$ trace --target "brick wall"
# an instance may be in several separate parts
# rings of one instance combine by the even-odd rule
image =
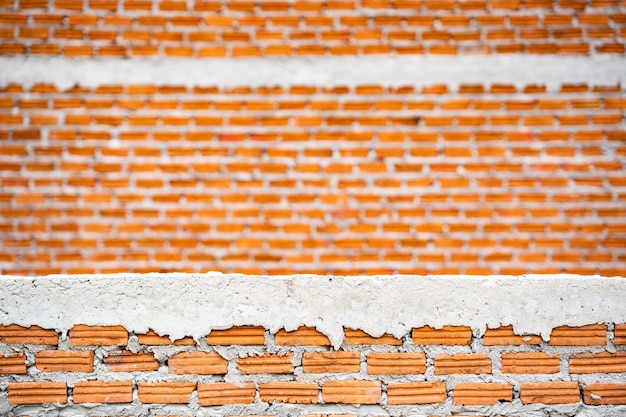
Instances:
[[[0,93],[0,176],[3,243],[0,252],[0,265],[4,273],[22,274],[220,270],[225,272],[370,274],[375,273],[452,273],[479,274],[567,273],[624,275],[626,263],[626,196],[624,115],[626,98],[620,85],[563,84],[550,88],[544,85],[478,84],[408,86],[368,85],[289,85],[236,87],[135,84],[61,88],[52,83],[28,85],[9,84]]]
[[[422,0],[252,1],[88,0],[3,0],[0,4],[0,55],[58,55],[66,57],[125,57],[140,58],[160,56],[171,58],[190,57],[205,58],[392,54],[396,55],[489,53],[572,54],[623,54],[626,16],[622,0],[493,0]]]
[[[0,273],[23,274],[179,271],[199,272],[376,274],[381,273],[440,274],[518,274],[531,273],[626,274],[626,217],[624,53],[624,2],[614,0],[566,1],[289,1],[1,0],[0,9],[0,79]],[[430,68],[422,77],[414,76],[405,67]]]
[[[451,415],[626,416],[626,290],[621,280],[571,276],[467,278],[383,277],[353,281],[339,275],[406,274],[522,275],[568,273],[609,276],[626,276],[626,178],[625,7],[621,0],[524,1],[302,1],[0,0],[0,274],[13,275],[123,273],[119,276],[0,278],[0,415],[162,416]],[[217,271],[267,275],[261,277],[125,275],[159,271],[196,272]],[[317,277],[271,279],[271,274],[333,274],[328,280]]]
[[[322,415],[397,416],[575,416],[602,417],[623,415],[626,411],[626,281],[616,278],[564,276],[490,277],[434,277],[400,276],[365,277],[313,276],[280,277],[209,274],[114,275],[110,276],[0,277],[2,314],[0,318],[0,415],[30,416],[64,415],[99,416],[273,416],[277,417]]]
[[[34,326],[27,328],[14,325],[0,327],[1,344],[14,352],[0,357],[0,382],[8,391],[8,408],[21,417],[35,406],[42,410],[91,410],[88,415],[125,415],[132,410],[139,415],[159,415],[177,412],[183,408],[168,405],[184,405],[194,415],[240,413],[305,413],[311,404],[325,404],[328,410],[340,410],[339,405],[375,405],[380,407],[364,408],[365,413],[401,415],[411,412],[444,413],[456,410],[487,415],[502,411],[521,416],[533,409],[543,415],[557,409],[571,417],[583,409],[593,415],[624,411],[626,400],[626,383],[622,376],[626,369],[626,325],[609,323],[579,327],[560,327],[553,329],[549,343],[534,335],[516,336],[510,326],[490,329],[481,337],[474,337],[469,327],[453,326],[416,328],[401,338],[386,336],[375,338],[360,330],[345,329],[345,341],[338,350],[330,349],[328,338],[313,328],[302,327],[292,332],[281,330],[274,334],[260,327],[246,326],[214,331],[197,341],[187,337],[174,341],[151,332],[144,334],[130,334],[121,326],[73,326],[68,339],[60,338],[56,331]]]

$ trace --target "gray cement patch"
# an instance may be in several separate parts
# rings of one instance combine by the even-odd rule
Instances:
[[[588,57],[521,55],[471,55],[454,57],[436,56],[397,57],[391,56],[231,59],[202,60],[194,59],[152,59],[130,60],[111,59],[101,60],[77,60],[56,58],[20,57],[0,57],[0,85],[11,83],[21,83],[29,86],[37,82],[52,82],[63,88],[68,88],[75,84],[92,87],[115,83],[127,84],[138,83],[235,86],[240,85],[342,85],[381,84],[396,86],[409,84],[418,86],[443,83],[453,86],[462,83],[511,83],[521,86],[536,83],[545,84],[554,90],[563,83],[615,84],[626,82],[626,58],[622,56],[596,55]]]
[[[261,325],[273,333],[282,328],[293,330],[302,325],[316,328],[328,336],[335,347],[342,345],[344,327],[364,330],[375,337],[388,333],[401,338],[414,327],[424,326],[467,325],[481,333],[486,328],[512,324],[518,333],[539,334],[547,341],[552,328],[563,325],[578,326],[596,323],[626,323],[626,280],[619,278],[588,277],[568,275],[543,275],[483,277],[467,276],[396,276],[350,277],[302,275],[290,276],[252,276],[209,274],[133,274],[30,277],[0,276],[0,324],[36,325],[64,332],[76,324],[101,325],[121,325],[131,332],[144,333],[149,329],[176,339],[189,336],[199,339],[214,329],[223,329],[239,325]]]

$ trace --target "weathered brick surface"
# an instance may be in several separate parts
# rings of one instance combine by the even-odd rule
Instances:
[[[58,341],[58,334],[53,330],[44,329],[38,326],[23,327],[15,324],[4,326],[0,326],[0,341],[10,344],[19,344],[23,343],[32,344],[57,345]]]
[[[72,351],[50,350],[38,352],[35,356],[35,362],[37,369],[43,372],[93,372],[94,356],[94,351]]]
[[[554,404],[560,404],[575,403],[580,401],[580,389],[577,382],[543,382],[539,383],[522,383],[520,390],[520,398],[523,404],[533,403]]]
[[[328,381],[322,384],[322,398],[325,403],[367,404],[375,404],[380,401],[381,393],[381,383],[377,381],[368,381],[351,380],[347,381]]]
[[[200,405],[205,406],[232,404],[248,404],[253,402],[256,391],[255,386],[252,382],[240,383],[242,384],[230,383],[220,383],[198,384],[198,398]]]
[[[363,344],[368,345],[375,344],[379,344],[400,345],[402,341],[390,335],[384,335],[380,337],[373,337],[361,330],[345,329],[345,340],[346,344],[351,345],[358,345]]]
[[[560,369],[560,361],[558,355],[551,355],[541,352],[529,352],[511,353],[503,352],[501,356],[501,372],[507,374],[549,374],[558,373]]]
[[[294,331],[288,332],[282,329],[277,332],[275,336],[275,343],[278,345],[288,345],[311,346],[330,346],[330,341],[326,336],[316,330],[316,329],[304,327],[301,327]]]
[[[291,352],[286,354],[267,354],[237,359],[237,367],[242,374],[262,374],[266,373],[271,374],[279,374],[292,373],[294,370],[293,359],[293,355]]]
[[[169,358],[168,363],[169,372],[173,374],[199,374],[203,375],[216,374],[227,374],[228,362],[216,352],[181,352]]]
[[[569,365],[569,372],[572,374],[608,373],[622,373],[626,372],[626,352],[622,351],[613,353],[605,352],[594,354],[589,354],[589,353],[570,356],[568,361]]]
[[[297,404],[312,404],[318,402],[318,397],[319,389],[317,384],[295,382],[290,381],[286,382],[272,382],[260,384],[259,387],[260,397],[263,402],[281,402]]]
[[[26,365],[26,356],[22,353],[15,353],[17,354],[12,354],[0,356],[0,374],[24,374],[27,372]]]
[[[188,403],[191,395],[196,388],[196,382],[157,382],[155,383],[138,383],[138,398],[140,402],[145,403],[172,404],[184,404]]]
[[[484,335],[483,342],[485,346],[504,345],[537,345],[542,343],[541,337],[534,335],[525,335],[521,336],[514,333],[512,326],[504,326],[494,329],[487,329]]]
[[[458,326],[445,326],[441,329],[435,329],[427,326],[417,329],[413,329],[412,334],[413,341],[415,344],[436,345],[470,345],[472,335],[470,327]]]
[[[8,385],[8,398],[9,404],[36,404],[59,403],[67,403],[67,387],[65,382],[15,382]]]
[[[458,383],[454,388],[453,400],[455,404],[468,405],[492,405],[500,401],[512,401],[513,390],[511,385],[507,384],[491,383]]]
[[[336,352],[304,352],[302,359],[302,367],[304,372],[311,373],[346,372],[359,372],[360,368],[360,352],[352,352],[338,351]]]
[[[260,327],[248,326],[240,326],[225,330],[213,330],[207,337],[208,344],[221,345],[262,345],[266,342],[264,337],[265,333],[264,329]]]
[[[583,346],[604,345],[606,344],[606,325],[586,325],[588,326],[576,327],[563,326],[553,329],[550,339],[550,345],[558,346],[571,345]]]
[[[128,403],[132,402],[133,389],[132,385],[132,381],[86,381],[84,382],[77,382],[74,388],[73,395],[73,403]]]
[[[159,363],[154,359],[154,354],[142,352],[135,354],[129,351],[111,351],[107,357],[103,358],[103,362],[111,372],[155,371],[159,369]]]
[[[491,373],[491,361],[487,355],[481,354],[456,354],[452,355],[437,355],[434,360],[435,370],[435,374],[439,375],[458,374],[476,374]]]
[[[394,374],[398,375],[419,374],[426,372],[426,367],[425,354],[420,352],[418,353],[400,353],[370,353],[367,357],[367,369],[369,374]]]
[[[414,383],[409,383],[389,384],[387,388],[387,393],[388,397],[387,401],[389,405],[416,404],[420,404],[441,403],[446,401],[447,397],[445,384],[441,382],[416,382]]]
[[[128,333],[122,326],[98,326],[76,325],[69,331],[70,344],[74,346],[88,346],[92,345],[115,346],[113,345],[125,346],[128,342]]]
[[[138,339],[139,343],[146,345],[194,345],[196,344],[193,338],[188,337],[177,340],[172,342],[168,336],[160,336],[153,331],[149,331],[148,333],[142,335],[138,335]]]
[[[599,405],[621,405],[626,404],[626,384],[622,383],[598,383],[592,384],[583,387],[584,401],[586,404]]]

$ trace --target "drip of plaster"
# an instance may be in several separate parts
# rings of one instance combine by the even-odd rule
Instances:
[[[475,55],[447,57],[443,56],[393,56],[264,58],[211,60],[158,58],[134,60],[114,59],[83,59],[79,60],[37,57],[0,57],[0,86],[15,82],[30,85],[37,82],[53,82],[64,90],[76,84],[91,87],[107,84],[129,84],[138,83],[237,86],[242,85],[274,85],[278,84],[331,85],[387,84],[392,85],[429,85],[435,83],[444,83],[452,86],[462,83],[513,83],[519,86],[536,83],[548,85],[552,89],[557,89],[562,83],[623,84],[626,80],[626,57],[605,55],[582,57],[527,55]]]
[[[569,275],[489,276],[395,276],[349,277],[305,275],[287,276],[257,276],[209,274],[175,274],[58,275],[38,278],[5,276],[0,278],[0,324],[38,325],[64,332],[76,324],[101,325],[121,325],[131,332],[144,333],[150,329],[175,339],[191,336],[198,340],[213,330],[242,325],[264,326],[273,333],[282,328],[293,330],[302,325],[314,327],[329,337],[334,347],[338,348],[343,340],[343,327],[363,330],[377,338],[386,332],[401,338],[413,328],[428,325],[439,328],[445,325],[466,325],[479,330],[512,324],[519,334],[539,334],[547,341],[552,328],[563,325],[578,326],[596,323],[626,323],[626,280],[619,278],[588,277]]]

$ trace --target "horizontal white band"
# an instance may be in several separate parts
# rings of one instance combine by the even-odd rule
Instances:
[[[0,324],[35,325],[65,331],[77,324],[100,325],[121,325],[131,332],[144,333],[149,329],[176,338],[191,336],[197,339],[206,335],[213,329],[222,329],[240,325],[261,325],[273,332],[282,328],[293,330],[302,325],[314,327],[328,336],[335,347],[341,346],[344,328],[361,329],[374,336],[390,333],[397,337],[404,336],[411,328],[424,326],[465,325],[478,330],[512,324],[518,333],[540,334],[547,340],[552,328],[563,325],[578,326],[596,323],[626,323],[626,280],[618,278],[587,277],[567,275],[545,275],[485,277],[471,276],[405,276],[341,277],[304,275],[283,277],[210,274],[135,274],[32,277],[0,277]]]
[[[91,87],[106,84],[150,83],[155,84],[236,86],[241,85],[341,85],[381,84],[395,86],[402,85],[429,85],[435,83],[454,85],[462,83],[511,83],[521,86],[529,84],[545,84],[549,87],[556,88],[563,83],[588,83],[594,85],[612,85],[626,82],[626,58],[622,56],[598,55],[586,57],[523,55],[472,55],[468,56],[425,56],[407,57],[385,56],[306,58],[217,59],[213,60],[192,59],[86,60],[28,57],[0,57],[0,85],[19,83],[29,86],[37,82],[50,82],[67,89],[75,84]]]

